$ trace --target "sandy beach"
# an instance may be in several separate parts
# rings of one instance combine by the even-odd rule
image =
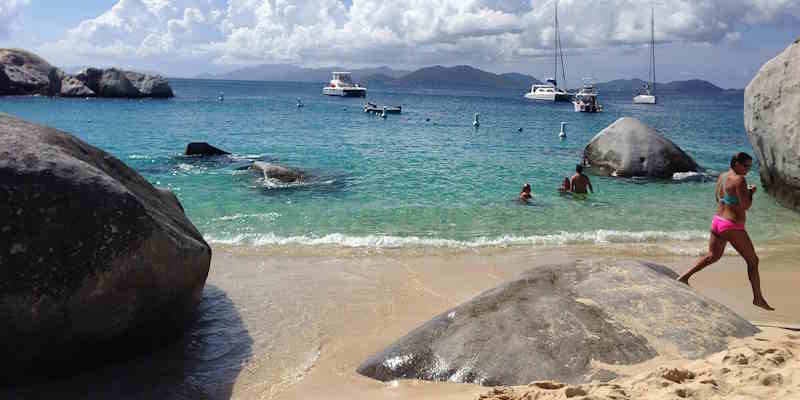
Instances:
[[[379,382],[359,375],[354,371],[362,361],[439,313],[536,266],[576,260],[609,257],[646,259],[682,272],[695,260],[694,256],[643,255],[641,249],[606,249],[598,247],[576,247],[549,249],[504,249],[457,251],[447,254],[411,254],[406,250],[364,254],[349,250],[320,251],[316,254],[290,255],[292,249],[273,249],[261,252],[251,249],[216,247],[208,283],[225,292],[239,312],[244,328],[252,339],[252,354],[242,367],[231,389],[231,397],[237,399],[302,399],[315,398],[338,399],[475,399],[490,392],[489,388],[474,385],[412,381]],[[795,247],[785,244],[772,244],[761,255],[762,283],[766,297],[777,310],[770,313],[753,307],[744,261],[730,248],[722,260],[693,278],[692,286],[705,296],[726,305],[764,330],[758,337],[731,341],[730,351],[754,347],[791,351],[798,345],[797,332],[774,327],[797,327],[800,322],[800,298],[795,293],[800,272],[794,261]],[[634,398],[651,398],[641,387],[651,385],[659,366],[667,365],[684,370],[695,370],[698,376],[721,363],[717,354],[706,361],[693,361],[668,356],[618,370],[620,377],[611,383],[639,390]],[[764,390],[758,378],[725,380],[728,394],[749,393],[746,398],[779,398],[784,388],[798,385],[798,364],[795,360],[781,365],[782,381]],[[554,392],[545,390],[540,398],[559,398],[565,396],[564,390]],[[604,385],[591,390],[600,398],[611,398]],[[652,396],[675,396],[674,389],[666,395],[662,387],[655,387]],[[517,387],[514,393],[520,396],[534,392]],[[749,384],[762,389],[747,392]]]

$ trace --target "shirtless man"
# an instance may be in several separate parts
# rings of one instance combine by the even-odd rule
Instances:
[[[587,197],[587,188],[588,186],[589,192],[593,193],[593,188],[588,176],[582,173],[583,169],[582,165],[578,164],[575,169],[576,174],[572,176],[570,181],[571,187],[571,192],[575,194],[583,195],[583,197]]]

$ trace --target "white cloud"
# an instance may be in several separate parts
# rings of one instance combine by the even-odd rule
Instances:
[[[287,62],[315,65],[336,63],[355,64],[401,63],[406,65],[440,63],[502,62],[549,55],[554,35],[552,24],[554,0],[354,0],[348,5],[339,0],[119,0],[113,7],[94,19],[86,20],[67,32],[66,38],[51,47],[66,53],[107,56],[119,59],[168,57],[174,60],[196,60],[221,64],[243,64]],[[649,15],[651,6],[655,8],[657,42],[709,43],[740,40],[742,25],[768,22],[782,16],[800,17],[800,0],[681,0],[648,2],[637,0],[561,0],[558,6],[563,46],[573,51],[594,51],[610,47],[643,45],[649,42]],[[27,1],[10,1],[11,9],[0,5],[0,23]]]
[[[22,9],[29,4],[29,0],[0,0],[0,39],[5,39],[9,37],[12,25],[14,23]]]

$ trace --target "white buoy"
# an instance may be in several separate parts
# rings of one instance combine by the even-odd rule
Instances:
[[[567,124],[567,122],[561,122],[561,129],[559,135],[558,135],[560,139],[565,139],[567,136],[565,131],[565,127]]]
[[[479,118],[479,114],[477,113],[475,113],[474,116],[473,126],[475,127],[479,127],[480,125]]]
[[[218,99],[218,101],[224,101],[224,94],[223,92],[219,92]]]
[[[380,117],[385,119],[387,116],[386,108],[387,107],[383,106],[382,111],[380,115]]]
[[[301,99],[299,97],[297,100],[297,106],[298,108],[302,108],[304,105]]]

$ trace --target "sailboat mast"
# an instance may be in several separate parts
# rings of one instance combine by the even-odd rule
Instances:
[[[655,93],[656,76],[655,69],[655,62],[654,39],[654,8],[651,8],[651,55],[652,77],[652,83],[653,93]]]
[[[559,41],[558,34],[558,18],[557,14],[558,6],[558,0],[555,1],[554,24],[554,70],[553,79],[557,81],[559,75],[557,74],[558,68],[558,45]],[[556,89],[558,86],[557,82],[555,82]]]

